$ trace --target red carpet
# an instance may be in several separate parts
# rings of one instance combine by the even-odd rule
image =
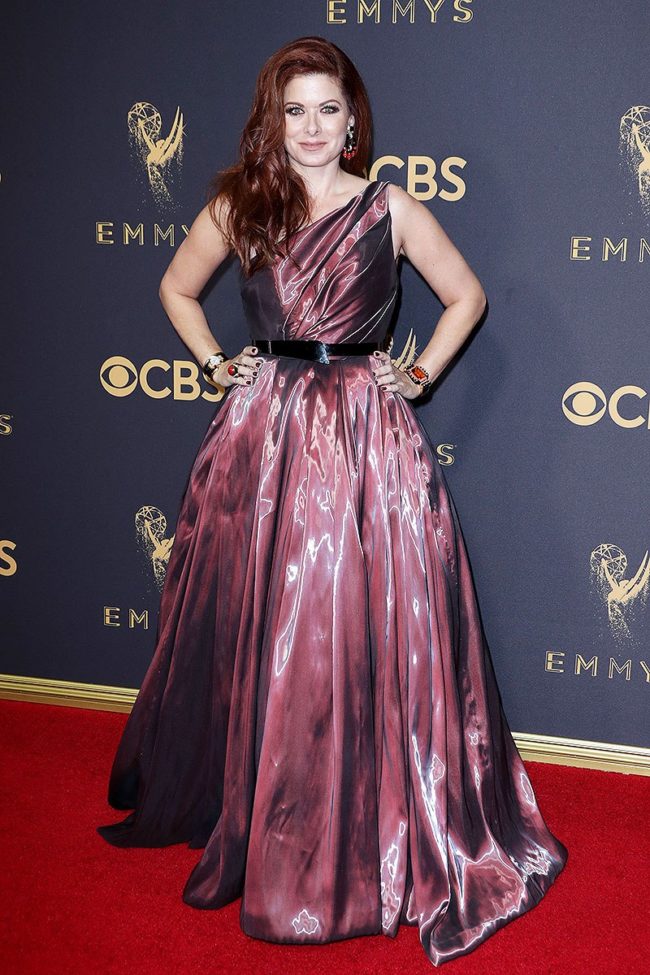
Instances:
[[[318,946],[273,945],[247,937],[239,928],[239,900],[218,911],[199,911],[181,902],[182,886],[201,853],[181,845],[159,849],[119,849],[109,846],[95,831],[95,826],[124,818],[105,803],[108,772],[126,715],[0,700],[0,728],[2,744],[2,907],[0,914],[2,967],[9,975],[75,975],[79,973],[136,973],[140,975],[225,975],[229,973],[324,975],[429,975],[436,970],[423,953],[415,928],[403,926],[396,940],[379,935]],[[569,863],[544,900],[533,910],[511,922],[469,955],[440,966],[441,971],[463,973],[630,975],[648,971],[649,916],[648,891],[650,884],[647,830],[650,779],[528,762],[527,767],[547,824],[569,848]]]

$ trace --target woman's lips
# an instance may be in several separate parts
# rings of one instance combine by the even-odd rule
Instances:
[[[315,150],[321,148],[326,143],[322,142],[320,143],[300,143],[301,146],[309,150]]]

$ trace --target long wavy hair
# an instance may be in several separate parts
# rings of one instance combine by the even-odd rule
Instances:
[[[285,86],[294,76],[313,73],[330,75],[340,86],[348,108],[355,118],[356,155],[350,161],[341,156],[341,168],[356,175],[364,174],[370,153],[372,119],[368,94],[359,73],[347,55],[333,43],[319,36],[304,36],[284,45],[266,61],[257,78],[251,111],[242,133],[239,146],[240,158],[234,165],[217,172],[210,182],[207,190],[209,215],[240,259],[244,276],[248,277],[280,256],[289,256],[292,235],[311,219],[307,188],[300,174],[290,165],[284,144],[285,120],[283,97]]]

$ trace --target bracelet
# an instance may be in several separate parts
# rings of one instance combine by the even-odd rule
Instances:
[[[421,387],[423,392],[433,383],[428,372],[425,368],[420,365],[412,365],[405,369],[405,371],[410,378],[418,385]]]
[[[217,352],[208,356],[202,367],[202,372],[207,379],[211,380],[216,369],[228,358],[224,352]]]

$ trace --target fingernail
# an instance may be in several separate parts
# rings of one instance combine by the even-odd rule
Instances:
[[[373,355],[377,358],[381,358],[381,352],[377,350],[376,349],[373,353]]]
[[[252,353],[255,354],[257,354],[258,350],[257,347],[253,347],[252,349]]]
[[[251,385],[252,383],[252,379],[249,379],[246,381],[248,385]]]

